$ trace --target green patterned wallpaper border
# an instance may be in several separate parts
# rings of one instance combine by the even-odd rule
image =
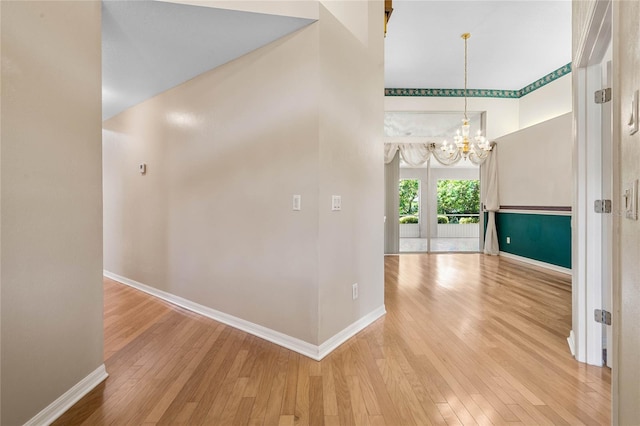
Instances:
[[[467,89],[467,97],[504,98],[518,99],[546,85],[571,72],[571,63],[561,67],[519,90],[476,89]],[[428,89],[406,88],[385,88],[385,96],[403,96],[426,97],[464,97],[464,89]]]

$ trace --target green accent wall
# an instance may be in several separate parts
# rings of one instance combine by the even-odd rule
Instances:
[[[498,212],[496,216],[496,226],[501,251],[570,269],[571,265],[571,216],[563,215],[530,214]],[[505,241],[508,235],[511,239],[510,245]]]

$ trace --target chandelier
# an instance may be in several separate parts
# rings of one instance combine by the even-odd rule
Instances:
[[[444,141],[441,147],[442,151],[452,159],[460,154],[465,161],[471,156],[481,160],[485,159],[489,154],[492,148],[490,142],[482,135],[482,131],[480,128],[471,142],[469,139],[469,120],[467,114],[467,41],[471,35],[470,33],[465,33],[460,36],[464,41],[464,116],[461,128],[457,130],[456,134],[454,137],[454,143]]]

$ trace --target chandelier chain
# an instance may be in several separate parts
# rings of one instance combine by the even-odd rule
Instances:
[[[464,42],[464,119],[468,121],[467,110],[467,44],[468,36],[463,36]]]

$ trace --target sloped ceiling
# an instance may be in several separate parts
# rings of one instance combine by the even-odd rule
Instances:
[[[156,1],[117,1],[102,2],[102,62],[103,120],[110,118],[130,107],[205,72],[228,62],[310,24],[314,20],[299,18],[228,10]]]

